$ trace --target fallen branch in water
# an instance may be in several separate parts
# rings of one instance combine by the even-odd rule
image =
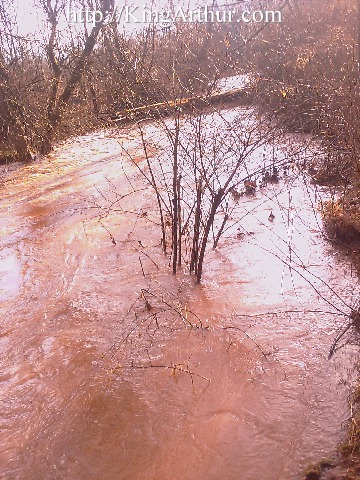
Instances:
[[[267,361],[268,360],[268,356],[273,356],[272,352],[270,353],[266,353],[258,343],[244,330],[239,327],[233,326],[224,326],[223,328],[224,330],[233,329],[238,330],[244,334],[250,341],[252,341],[264,357]],[[288,379],[287,378],[286,372],[284,368],[276,358],[275,359],[284,373],[284,379]]]
[[[264,351],[258,343],[244,330],[239,327],[233,326],[224,326],[223,328],[224,330],[233,329],[241,331],[246,337],[254,343],[266,360],[271,353],[265,353]]]
[[[116,373],[119,370],[129,369],[133,369],[144,370],[154,368],[158,369],[171,370],[174,376],[177,371],[188,374],[190,375],[192,384],[194,387],[194,377],[199,378],[208,382],[208,386],[206,388],[211,384],[211,380],[204,376],[195,372],[191,371],[188,364],[157,365],[149,364],[151,365],[137,365],[132,362],[132,364],[123,366],[121,365],[112,368],[112,373]]]
[[[236,317],[254,318],[266,316],[276,316],[285,315],[293,313],[302,313],[300,314],[309,313],[314,313],[329,314],[334,315],[343,316],[343,313],[340,313],[331,311],[315,310],[311,310],[306,309],[302,310],[293,310],[273,311],[256,314],[235,314]]]
[[[161,304],[163,304],[170,308],[170,309],[178,315],[179,315],[182,320],[183,320],[185,324],[193,328],[209,328],[207,327],[203,327],[202,321],[201,320],[199,316],[193,312],[187,309],[187,305],[183,309],[180,304],[177,308],[176,308],[165,300],[164,299],[163,297],[160,299],[153,293],[146,289],[141,290],[142,296],[145,292],[146,293],[151,296],[155,299]],[[200,325],[195,325],[189,320],[188,315],[188,314],[190,314],[194,316],[198,321]],[[184,309],[184,314],[183,312]]]
[[[360,316],[359,307],[356,307],[358,308],[352,310],[349,316],[348,315],[349,322],[341,331],[334,340],[329,352],[328,359],[329,360],[331,359],[333,355],[339,347],[338,348],[338,344],[342,337],[349,331],[351,327],[355,326],[359,326],[360,322]]]

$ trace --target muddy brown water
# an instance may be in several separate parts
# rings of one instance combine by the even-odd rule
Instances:
[[[323,240],[312,188],[294,175],[238,201],[233,217],[241,222],[228,231],[219,248],[208,253],[203,285],[197,287],[185,272],[174,279],[168,272],[167,260],[161,255],[151,192],[124,157],[115,138],[105,131],[73,140],[48,157],[5,176],[1,188],[0,292],[1,330],[1,408],[0,475],[3,479],[191,480],[278,480],[301,479],[305,467],[331,455],[344,433],[343,423],[348,415],[347,399],[357,357],[357,346],[348,344],[327,361],[329,349],[358,293],[358,280],[351,272],[348,261]],[[132,190],[126,177],[130,177],[138,192],[122,200],[121,211],[108,212],[106,208],[118,193]],[[141,156],[137,134],[130,129],[121,133],[121,142]],[[181,320],[175,312],[181,307],[194,327]],[[152,310],[148,313],[140,289],[145,289]],[[267,221],[271,210],[275,216],[274,222]]]

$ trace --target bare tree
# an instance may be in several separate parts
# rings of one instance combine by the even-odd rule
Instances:
[[[114,6],[112,0],[101,0],[97,5],[101,14],[97,22],[95,22],[89,34],[85,33],[85,39],[72,64],[69,71],[65,67],[64,58],[57,54],[60,48],[57,30],[60,12],[64,12],[65,6],[64,0],[40,0],[40,3],[47,17],[50,27],[50,33],[46,50],[47,56],[51,71],[51,85],[47,107],[47,124],[41,149],[42,153],[50,153],[56,130],[61,120],[67,106],[86,69],[87,63],[93,51],[99,34]],[[85,4],[81,5],[85,11]]]
[[[7,67],[7,63],[17,62],[17,45],[19,38],[16,34],[16,27],[9,17],[6,7],[9,7],[6,2],[0,3],[0,128],[3,134],[3,138],[16,150],[18,159],[22,161],[28,161],[32,159],[26,129],[26,123],[22,107],[17,100],[15,92],[13,88],[13,82],[9,71]]]
[[[147,163],[143,168],[139,163],[133,162],[155,191],[160,214],[162,233],[162,242],[165,253],[169,245],[172,257],[172,273],[177,273],[178,268],[183,262],[196,277],[197,283],[201,282],[206,251],[211,239],[215,249],[226,228],[226,224],[231,217],[231,211],[243,195],[251,195],[256,188],[256,182],[259,178],[262,182],[266,170],[276,169],[272,160],[266,159],[266,166],[263,157],[254,160],[253,156],[270,138],[274,138],[274,126],[250,112],[242,109],[230,120],[219,111],[205,111],[196,108],[191,114],[185,115],[176,109],[171,119],[157,119],[156,129],[149,129],[140,120],[138,124]],[[132,160],[131,153],[127,152],[129,159]],[[156,154],[150,154],[155,150]]]

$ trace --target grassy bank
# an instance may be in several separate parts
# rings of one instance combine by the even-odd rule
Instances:
[[[339,446],[335,455],[330,459],[325,459],[318,464],[310,467],[304,474],[304,480],[359,480],[360,476],[360,384],[349,398],[351,416],[348,422],[346,438]]]

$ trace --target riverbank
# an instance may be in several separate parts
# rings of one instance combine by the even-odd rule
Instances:
[[[352,189],[339,196],[340,197],[327,201],[322,208],[322,214],[325,227],[330,237],[334,242],[352,249],[355,254],[360,245],[360,191],[354,187]],[[358,260],[354,256],[354,260],[358,265]]]
[[[331,171],[327,171],[327,165],[319,163],[320,174],[316,171],[313,180],[314,184],[330,184],[339,192],[333,198],[321,204],[321,214],[325,232],[333,246],[349,258],[351,271],[354,271],[358,278],[360,274],[360,192],[358,187],[354,185],[348,188],[344,187],[340,173],[341,165],[337,170],[334,166]],[[352,391],[348,399],[350,416],[346,423],[346,435],[339,445],[334,455],[314,466],[309,468],[305,476],[305,480],[358,480],[360,476],[360,385],[358,379],[352,387]],[[359,326],[359,312],[355,310],[350,314],[348,328],[342,332],[358,336]],[[354,309],[359,302],[356,298]]]

